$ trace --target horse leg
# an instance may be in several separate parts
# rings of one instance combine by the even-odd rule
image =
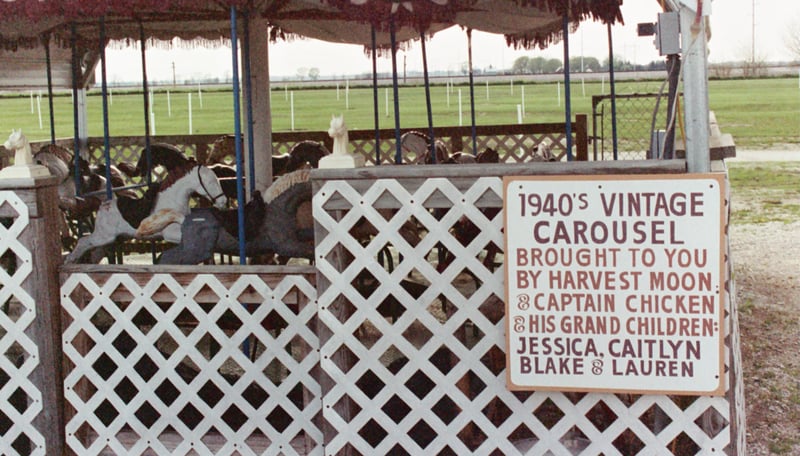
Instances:
[[[65,258],[64,263],[75,263],[79,261],[84,254],[93,249],[113,243],[117,236],[110,236],[102,230],[98,231],[97,230],[92,233],[79,239],[74,249]]]
[[[176,244],[180,244],[182,237],[182,223],[173,223],[166,226],[163,230],[161,234],[163,240],[172,243]]]
[[[94,229],[92,233],[79,239],[73,251],[65,257],[65,263],[76,263],[87,252],[95,248],[111,244],[121,235],[126,235],[132,238],[136,231],[123,219],[114,201],[109,201],[102,204],[98,211]]]

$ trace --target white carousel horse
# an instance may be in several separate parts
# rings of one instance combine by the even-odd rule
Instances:
[[[332,116],[329,129],[328,134],[333,140],[333,149],[331,154],[323,157],[319,160],[319,168],[351,168],[364,166],[365,159],[363,155],[357,154],[350,154],[348,151],[349,144],[348,129],[344,121],[343,116]]]
[[[10,135],[3,145],[7,150],[14,152],[14,165],[4,168],[0,172],[0,177],[11,178],[35,178],[49,176],[49,171],[46,167],[36,164],[33,159],[30,143],[21,130],[12,130]]]
[[[157,188],[157,192],[149,191],[144,198],[138,200],[122,197],[117,197],[103,202],[97,212],[94,231],[90,235],[80,238],[75,248],[65,259],[65,263],[75,263],[89,250],[111,244],[119,237],[149,239],[159,239],[178,244],[181,239],[181,225],[183,217],[190,213],[189,200],[194,193],[210,200],[218,209],[227,207],[227,199],[215,174],[207,167],[192,161],[185,166],[174,169]],[[158,231],[143,229],[155,217],[165,213],[172,214],[174,220]]]

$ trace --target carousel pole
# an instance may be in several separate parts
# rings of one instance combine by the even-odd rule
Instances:
[[[565,119],[566,147],[567,161],[573,161],[572,147],[573,143],[572,137],[571,102],[570,75],[569,54],[569,21],[568,12],[565,11],[562,21],[562,28],[564,48],[564,71],[565,93]]]
[[[108,200],[112,199],[113,194],[112,190],[111,173],[110,165],[111,161],[110,152],[109,112],[108,103],[108,95],[105,46],[106,46],[106,36],[105,17],[100,17],[100,34],[99,38],[100,44],[101,72],[101,84],[103,125],[104,133],[104,153],[105,167],[106,189],[106,196]]]
[[[73,21],[71,27],[71,51],[72,87],[73,109],[73,130],[74,138],[73,167],[74,171],[73,174],[76,196],[81,196],[80,153],[80,118],[78,106],[80,72],[80,59],[77,48],[77,28]]]
[[[615,84],[614,61],[612,34],[611,24],[607,24],[607,29],[609,49],[609,66],[610,88],[611,104],[612,126],[613,160],[618,160],[618,148],[617,125],[616,99]]]
[[[244,199],[243,176],[242,172],[243,168],[242,140],[241,135],[240,102],[240,95],[238,54],[237,15],[236,7],[232,6],[230,10],[231,36],[232,55],[233,87],[233,105],[235,150],[237,179],[236,177],[237,199],[238,205],[237,209],[239,252],[239,264],[246,264],[245,247],[244,222]]]
[[[425,34],[424,31],[421,35],[421,46],[423,62],[423,68],[426,102],[428,126],[428,130],[430,141],[429,147],[434,165],[437,161],[435,143],[435,134],[433,125],[432,110],[428,69],[427,56],[425,40]]]
[[[472,46],[472,29],[467,29],[468,47],[468,56],[470,96],[471,114],[471,131],[473,155],[478,155],[477,144],[476,122],[475,109],[474,86],[473,69]]]
[[[377,42],[375,26],[372,23],[371,30],[372,69],[373,85],[373,103],[374,119],[375,141],[375,162],[376,166],[381,165],[380,137],[379,124],[379,113],[377,69]]]
[[[402,164],[402,149],[400,127],[399,93],[398,82],[397,60],[396,55],[397,50],[396,41],[396,33],[394,16],[392,15],[390,19],[390,33],[391,47],[392,69],[394,103],[395,129],[395,137],[396,143],[395,164]]]
[[[152,171],[152,162],[151,145],[149,113],[150,111],[149,86],[147,74],[146,57],[146,40],[143,25],[140,21],[140,40],[141,52],[142,80],[144,111],[145,145],[145,154],[147,166],[146,183],[149,188],[152,182],[151,169]]]
[[[145,178],[146,185],[149,187],[152,183],[152,159],[149,114],[150,110],[149,95],[149,86],[147,73],[146,56],[146,41],[143,24],[139,22],[140,42],[140,47],[142,71],[142,80],[144,113],[145,147],[144,153],[146,158],[147,170]],[[157,251],[155,241],[150,241],[151,251],[151,258],[154,265],[157,261]]]
[[[251,198],[255,190],[255,174],[254,151],[253,104],[251,68],[250,33],[250,19],[249,14],[244,15],[243,28],[244,35],[243,46],[243,66],[245,74],[244,80],[247,81],[245,88],[247,122],[248,154],[248,175],[246,181],[248,184],[248,192]]]
[[[49,113],[51,140],[51,144],[55,145],[56,139],[54,113],[52,69],[52,65],[50,47],[50,37],[48,33],[42,37],[45,50],[48,93]]]

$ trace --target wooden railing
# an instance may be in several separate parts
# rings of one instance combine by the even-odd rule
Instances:
[[[475,127],[477,151],[473,151],[472,127],[438,127],[433,130],[435,138],[444,142],[451,153],[460,151],[471,153],[480,152],[488,147],[496,149],[502,163],[515,163],[531,161],[537,145],[543,141],[550,142],[552,152],[557,160],[565,160],[567,156],[566,128],[564,123],[540,123],[479,126]],[[394,129],[382,129],[377,132],[380,153],[376,154],[376,130],[352,130],[348,132],[352,153],[363,155],[369,164],[386,164],[395,163],[396,138]],[[222,135],[164,135],[150,137],[151,143],[163,142],[177,146],[190,156],[204,162],[215,141]],[[127,162],[136,162],[145,146],[145,136],[118,136],[109,138],[109,153],[112,163]],[[312,132],[273,132],[273,155],[287,153],[295,143],[305,140],[321,141],[332,151],[332,140],[325,131]],[[583,161],[588,160],[588,123],[586,115],[579,114],[571,125],[574,160]],[[92,163],[104,163],[105,143],[103,138],[92,137],[88,141],[89,158]],[[75,147],[73,139],[61,139],[56,143],[71,150]],[[428,129],[424,127],[400,129],[400,133],[416,131],[428,134]],[[417,157],[405,156],[403,163],[413,162]],[[34,152],[46,142],[32,144]]]

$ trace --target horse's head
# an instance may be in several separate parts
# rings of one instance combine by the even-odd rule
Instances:
[[[27,139],[23,134],[21,129],[17,130],[13,130],[4,145],[5,148],[10,151],[15,151],[23,148],[29,144]]]
[[[227,198],[223,190],[220,182],[216,174],[208,167],[201,165],[197,165],[196,170],[198,182],[198,186],[197,193],[211,201],[213,205],[219,209],[223,209],[227,207]]]
[[[328,132],[329,136],[333,138],[339,137],[346,133],[347,133],[347,127],[345,123],[343,115],[339,116],[332,116]]]

